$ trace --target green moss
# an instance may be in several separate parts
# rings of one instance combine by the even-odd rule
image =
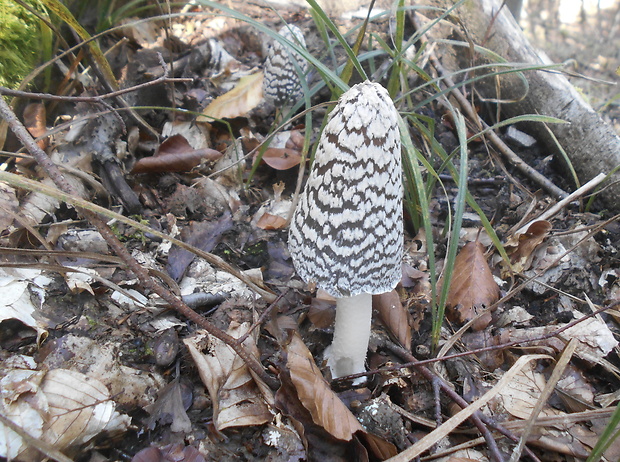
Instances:
[[[23,7],[12,0],[0,0],[0,85],[11,88],[17,88],[21,82],[36,66],[42,46],[41,39],[41,24],[39,19]],[[36,8],[41,9],[36,0],[26,0],[26,2]]]

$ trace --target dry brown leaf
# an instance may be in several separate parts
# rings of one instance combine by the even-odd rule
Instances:
[[[408,311],[402,306],[397,290],[393,290],[385,294],[373,295],[373,306],[378,312],[382,322],[403,347],[409,349],[411,345],[412,335],[409,320],[410,316]]]
[[[206,107],[203,112],[204,116],[197,117],[197,122],[210,122],[213,118],[217,119],[241,117],[244,116],[261,102],[263,97],[262,90],[263,73],[262,71],[241,78],[237,84],[233,89],[217,98]]]
[[[316,328],[325,329],[333,325],[335,320],[335,300],[327,300],[316,297],[317,298],[312,298],[310,306],[307,315],[309,320]]]
[[[386,460],[397,455],[399,450],[393,444],[378,436],[368,432],[362,433],[362,435],[366,448],[370,449],[373,455],[380,460]]]
[[[23,116],[24,124],[32,136],[35,138],[45,135],[47,131],[46,122],[46,107],[41,103],[29,103],[24,109]],[[37,141],[37,145],[44,150],[49,146],[49,138],[45,137]]]
[[[531,265],[534,251],[543,241],[548,234],[552,227],[551,223],[545,220],[539,220],[534,222],[530,225],[525,233],[511,236],[506,243],[505,247],[510,257],[513,271],[522,272],[528,269]]]
[[[335,438],[346,441],[350,441],[356,431],[364,431],[358,420],[331,389],[316,365],[311,354],[297,332],[293,332],[290,343],[286,346],[287,354],[287,365],[289,369],[291,379],[294,385],[301,403],[310,413],[315,424],[321,426]]]
[[[272,415],[266,401],[273,402],[273,398],[266,395],[268,388],[265,384],[259,384],[244,362],[230,347],[220,340],[207,334],[201,339],[196,336],[184,340],[198,369],[201,379],[207,388],[213,404],[213,420],[217,431],[230,427],[261,425],[272,420]],[[227,333],[235,338],[239,338],[249,330],[249,323],[237,324],[232,324]],[[243,344],[250,353],[258,357],[259,353],[254,338],[249,335]],[[203,342],[207,342],[206,352]]]
[[[499,299],[499,288],[493,277],[484,254],[484,247],[478,242],[468,242],[460,251],[455,260],[453,276],[447,298],[448,316],[452,321],[461,324],[466,323],[477,315],[477,310],[483,306],[488,306]],[[486,327],[492,319],[489,312],[475,322],[472,327],[475,330],[480,330]]]
[[[522,369],[511,381],[504,389],[500,391],[495,399],[497,404],[501,404],[504,410],[514,417],[525,420],[529,418],[546,384],[545,376],[536,370],[536,364],[532,363]],[[540,417],[548,417],[562,415],[561,411],[555,409],[546,404],[540,413]]]
[[[189,433],[192,429],[192,424],[186,412],[186,407],[184,406],[181,385],[178,379],[175,379],[158,392],[158,398],[156,402],[144,408],[150,415],[146,422],[146,426],[151,430],[155,428],[158,422],[161,424],[169,423],[171,432],[176,432]]]
[[[149,157],[145,157],[136,162],[131,172],[132,174],[149,173],[184,172],[191,170],[205,160],[214,161],[220,158],[223,154],[216,150],[208,148],[198,149],[193,149],[185,138],[181,135],[175,135],[163,141],[156,155]]]
[[[269,166],[277,170],[286,170],[296,166],[301,163],[301,154],[299,151],[292,149],[270,147],[264,152],[262,159]]]
[[[604,321],[598,317],[592,317],[574,325],[562,333],[563,338],[576,338],[579,342],[575,354],[580,358],[592,364],[601,364],[602,360],[614,349],[618,347],[619,343],[615,338],[611,330]],[[558,329],[565,327],[567,323],[557,323],[559,324],[536,327],[531,327],[527,329],[511,328],[505,329],[506,341],[521,341],[545,336]],[[542,346],[549,347],[560,352],[566,342],[560,338],[552,337],[536,343],[536,346]],[[582,318],[585,314],[572,309],[573,318],[578,319]]]
[[[171,138],[175,135],[182,135],[183,137],[193,149],[200,149],[212,147],[210,143],[210,135],[211,125],[207,123],[200,123],[198,124],[193,121],[170,121],[165,123],[162,129],[161,136],[165,139]]]
[[[256,224],[259,228],[266,230],[276,230],[284,228],[286,224],[286,220],[282,217],[268,213],[264,213],[259,219]]]

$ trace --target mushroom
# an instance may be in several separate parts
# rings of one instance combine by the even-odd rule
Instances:
[[[333,343],[326,351],[325,356],[334,378],[364,372],[371,326],[372,308],[372,295],[391,291],[401,279],[401,265],[403,249],[401,146],[397,119],[398,113],[388,93],[381,85],[367,81],[354,86],[342,95],[331,114],[320,139],[312,169],[292,219],[289,234],[289,250],[297,273],[305,282],[313,282],[337,300]]]
[[[299,53],[275,40],[270,47],[264,66],[263,92],[266,99],[274,104],[278,109],[286,104],[291,105],[304,95],[299,72],[306,74],[308,67],[308,63]],[[292,24],[288,24],[279,29],[279,34],[291,42],[306,48],[304,36],[300,28]]]

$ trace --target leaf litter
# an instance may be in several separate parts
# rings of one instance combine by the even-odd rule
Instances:
[[[62,115],[71,125],[70,132],[40,140],[86,198],[119,203],[156,229],[181,234],[183,240],[216,255],[283,296],[272,306],[225,270],[130,227],[112,223],[116,233],[135,257],[183,298],[201,300],[194,306],[233,338],[245,337],[243,344],[282,383],[272,390],[221,340],[190,325],[156,295],[144,292],[123,264],[93,260],[92,254],[107,255],[97,239],[86,239],[71,251],[64,230],[88,234],[72,209],[41,193],[25,195],[2,182],[0,226],[7,263],[0,278],[5,295],[0,310],[3,414],[38,439],[83,461],[103,452],[112,460],[121,459],[119,447],[136,460],[381,460],[427,450],[438,455],[474,438],[458,425],[474,411],[451,408],[445,396],[437,400],[430,384],[398,353],[400,347],[428,360],[430,291],[423,233],[406,239],[407,257],[402,284],[392,293],[376,297],[369,369],[379,369],[364,386],[352,389],[349,382],[329,382],[322,359],[333,325],[333,303],[312,292],[295,278],[284,240],[302,155],[304,126],[279,132],[256,166],[258,144],[269,134],[274,119],[262,103],[262,75],[257,71],[265,41],[229,20],[197,17],[172,30],[179,36],[179,52],[166,50],[160,28],[127,26],[123,32],[142,48],[135,54],[123,44],[114,52],[127,57],[126,87],[164,76],[161,60],[174,63],[174,74],[202,84],[178,83],[173,91],[148,92],[146,88],[127,96],[129,103],[143,106],[171,104],[202,114],[197,121],[180,113],[168,118],[151,109],[141,115],[164,136],[158,141],[144,124],[132,123],[127,132],[118,119],[100,118],[80,103],[77,114]],[[501,205],[505,213],[494,224],[511,259],[499,262],[487,241],[465,243],[456,260],[448,300],[451,327],[458,328],[491,306],[495,307],[474,321],[473,329],[456,338],[444,331],[444,340],[455,338],[445,355],[486,346],[473,360],[448,359],[434,367],[437,375],[469,399],[484,398],[482,409],[519,437],[550,377],[552,358],[559,358],[570,338],[576,342],[575,357],[537,417],[527,440],[541,461],[551,452],[560,460],[588,455],[618,399],[617,318],[591,314],[599,306],[582,302],[590,296],[599,304],[618,299],[617,230],[611,223],[596,237],[589,233],[599,219],[570,208],[553,219],[533,221],[522,234],[509,234],[525,217],[527,199],[519,188],[491,187],[474,191],[488,217]],[[3,424],[2,455],[35,461],[43,457]],[[82,252],[81,257],[49,254],[70,272],[38,270],[43,261],[22,252],[42,245],[59,252]],[[46,133],[44,106],[38,103],[27,110],[23,120],[34,135]],[[501,171],[490,172],[483,146],[473,147],[471,174],[502,175]],[[462,450],[436,460],[489,460],[489,452],[480,444],[478,450]],[[515,278],[536,277],[511,300],[494,306]],[[440,221],[449,200],[439,197],[430,211]],[[135,427],[150,432],[121,443],[130,433],[130,416]],[[512,376],[491,396],[484,394],[508,373]],[[438,137],[449,141],[451,129],[437,124]],[[321,46],[316,37],[305,37],[312,54]],[[210,37],[190,36],[208,23]],[[506,438],[498,440],[503,452],[513,448]],[[607,452],[608,460],[618,460],[617,446]],[[37,265],[37,269],[10,268],[11,264]],[[377,32],[386,32],[388,24],[377,22]],[[316,140],[319,118],[310,137]],[[541,355],[525,356],[532,347]],[[308,22],[304,12],[293,17]],[[498,348],[513,341],[512,349]],[[440,108],[432,116],[442,120]],[[433,425],[439,408],[441,421]]]

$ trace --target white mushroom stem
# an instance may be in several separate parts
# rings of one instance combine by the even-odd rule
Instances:
[[[365,364],[371,328],[372,308],[372,294],[363,293],[356,296],[337,298],[336,314],[333,343],[325,353],[333,378],[337,378],[353,374],[365,372]]]

